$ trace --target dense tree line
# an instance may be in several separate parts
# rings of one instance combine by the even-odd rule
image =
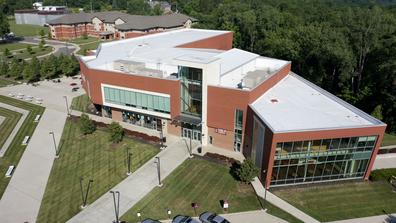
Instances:
[[[396,9],[390,2],[384,1],[379,4],[361,1],[291,0],[177,0],[178,10],[201,20],[197,27],[202,28],[230,30],[234,31],[234,46],[266,56],[292,61],[292,70],[327,90],[337,95],[367,112],[377,116],[388,124],[388,131],[396,132]]]
[[[33,82],[38,81],[42,79],[51,79],[59,77],[64,75],[67,76],[72,76],[77,74],[79,69],[79,64],[77,60],[74,56],[69,56],[61,55],[57,57],[52,55],[44,59],[40,60],[34,57],[29,61],[14,59],[10,62],[5,60],[0,63],[0,76],[17,80],[25,80],[29,82]]]

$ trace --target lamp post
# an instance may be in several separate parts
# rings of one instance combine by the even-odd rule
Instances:
[[[49,132],[50,135],[52,135],[53,141],[55,152],[55,158],[58,158],[59,157],[59,153],[56,143],[54,133],[53,131]]]
[[[119,223],[119,206],[120,196],[120,192],[118,191],[110,191],[110,192],[113,196],[114,208],[115,212],[115,216],[116,220],[113,222],[118,223]],[[117,203],[116,200],[116,195],[117,197]]]
[[[161,187],[162,185],[161,179],[160,164],[160,157],[156,156],[158,157],[155,157],[156,159],[155,163],[157,164],[157,168],[158,180],[158,184],[159,182],[158,186]]]
[[[65,100],[67,111],[67,115],[70,116],[70,113],[68,103],[67,96],[63,96],[63,97]]]
[[[169,219],[171,219],[171,210],[169,209],[167,210],[168,218]]]
[[[161,125],[160,128],[160,147],[162,150],[164,146],[163,145],[163,136],[164,138],[163,133],[163,129],[162,120],[160,120]]]
[[[267,179],[266,174],[267,170],[263,170],[264,178],[264,190],[265,188],[264,200],[266,200],[267,189],[266,184],[266,177]]]
[[[85,208],[87,203],[87,200],[90,188],[93,181],[92,179],[89,180],[86,193],[85,194],[84,196],[83,181],[84,180],[83,177],[80,177],[80,187],[82,196],[82,200],[83,204],[82,204],[81,208]]]
[[[137,218],[138,216],[140,223],[142,221],[142,217],[140,212],[137,212]]]
[[[127,162],[128,170],[127,174],[128,176],[131,175],[131,162],[132,158],[131,160],[132,154],[132,152],[131,154],[128,148],[127,155],[127,160],[128,164]]]

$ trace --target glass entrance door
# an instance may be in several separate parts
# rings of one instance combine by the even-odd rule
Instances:
[[[201,139],[201,132],[198,130],[194,130],[186,128],[182,128],[182,137],[187,138],[189,139],[190,137],[193,141],[194,140],[200,141]]]
[[[192,130],[191,129],[183,128],[182,129],[182,137],[187,138],[191,138],[192,134]]]

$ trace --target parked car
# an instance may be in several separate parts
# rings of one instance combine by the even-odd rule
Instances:
[[[80,87],[74,87],[73,89],[72,87],[72,92],[76,92],[79,88]]]
[[[141,222],[142,223],[161,223],[161,222],[156,220],[150,219],[146,219]]]
[[[70,86],[76,86],[78,84],[76,83],[70,83]]]
[[[208,212],[203,212],[199,217],[200,220],[204,223],[230,223],[229,221],[222,217],[214,213]]]
[[[178,215],[174,217],[172,223],[198,223],[200,222],[188,216]]]

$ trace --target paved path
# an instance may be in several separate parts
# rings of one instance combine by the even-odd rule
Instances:
[[[9,136],[3,145],[0,150],[0,157],[3,157],[9,146],[12,142],[26,118],[29,113],[29,111],[22,109],[21,108],[12,106],[8,104],[2,103],[0,101],[0,107],[20,113],[22,115],[17,123]]]
[[[306,214],[300,210],[296,208],[267,190],[266,199],[268,201],[276,206],[280,208],[306,223],[318,223],[320,222]],[[265,190],[263,186],[257,177],[256,177],[252,183],[252,185],[256,192],[258,196],[264,198],[265,194]]]
[[[25,151],[0,201],[0,222],[35,222],[44,193],[47,182],[53,163],[55,152],[53,145],[52,139],[49,134],[50,130],[55,132],[56,141],[59,142],[63,129],[66,117],[65,113],[56,111],[51,109],[46,109],[38,125],[35,130]]]
[[[31,95],[35,97],[39,97],[43,99],[43,105],[46,109],[43,114],[36,128],[24,153],[21,158],[9,183],[0,201],[0,222],[20,223],[25,222],[35,222],[37,217],[43,196],[53,163],[55,153],[52,138],[49,134],[50,130],[55,133],[56,142],[59,143],[67,115],[65,103],[63,96],[67,96],[70,103],[73,97],[81,94],[81,92],[71,92],[71,87],[68,85],[72,82],[79,82],[79,80],[73,80],[70,78],[62,78],[62,83],[53,83],[49,81],[40,82],[40,87],[34,87],[30,85],[17,85],[8,87],[0,88],[0,94],[7,96],[10,93],[16,94],[21,93],[25,95]]]
[[[158,180],[156,164],[154,163],[155,158],[150,160],[135,172],[110,190],[121,192],[120,193],[120,217],[125,213],[154,188],[158,185]],[[85,223],[108,223],[114,221],[114,212],[113,199],[111,193],[106,193],[92,204],[68,221],[71,223],[75,222],[78,223],[84,222]],[[161,158],[161,176],[163,179],[167,176],[185,160],[186,160],[189,154],[187,149],[183,140],[171,137],[169,140],[168,147],[157,155]]]
[[[259,210],[255,211],[251,211],[234,213],[226,214],[221,214],[221,217],[222,216],[231,222],[236,223],[286,223],[288,222],[284,220],[269,214],[263,210]],[[161,220],[162,223],[170,223],[173,221],[169,220]],[[193,218],[199,220],[197,219],[199,218],[195,217]]]
[[[0,127],[1,125],[5,119],[5,117],[1,116],[0,117]],[[0,107],[1,107],[1,106],[0,105]]]
[[[396,153],[390,153],[388,154],[378,154],[374,163],[373,168],[374,169],[379,169],[392,168],[396,168]]]
[[[334,221],[330,223],[396,223],[396,213],[393,214],[383,215],[375,216],[360,218],[350,219],[338,221]]]

